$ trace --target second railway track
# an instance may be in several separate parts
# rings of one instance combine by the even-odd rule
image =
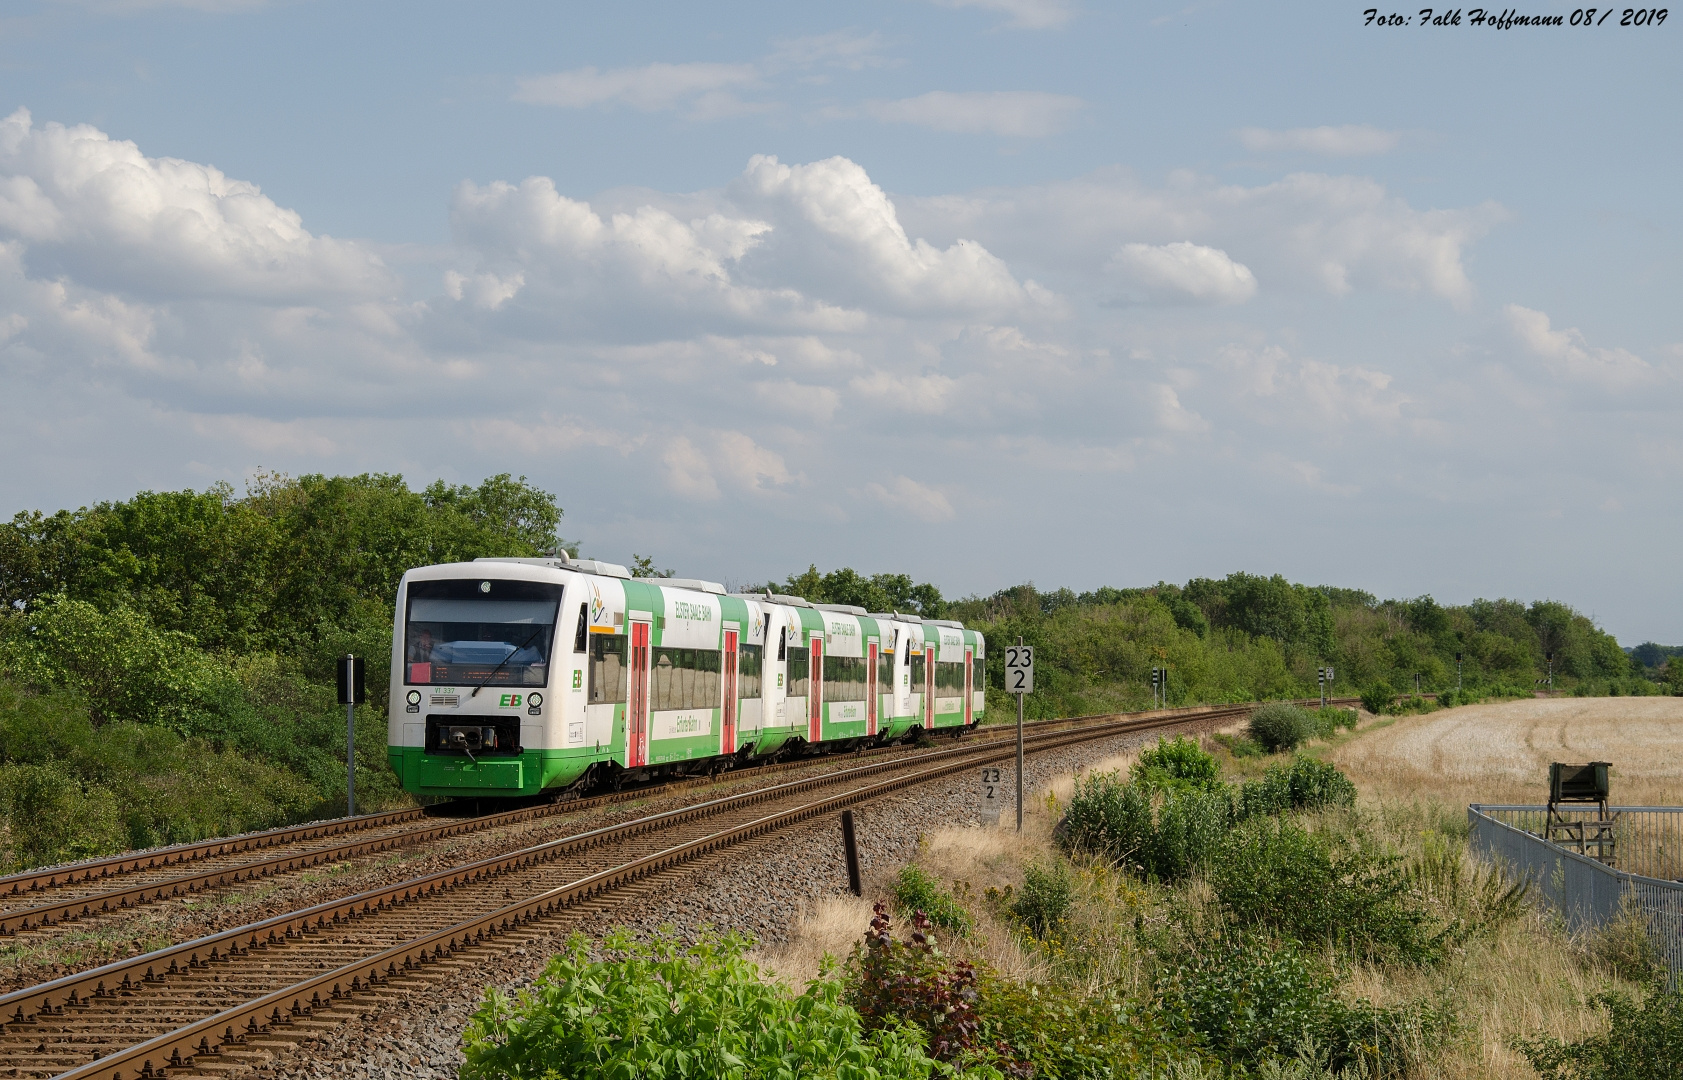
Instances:
[[[427,972],[437,975],[476,949],[529,935],[528,925],[597,904],[705,855],[791,827],[823,814],[1014,754],[1013,739],[982,739],[954,747],[823,773],[591,830],[228,930],[0,997],[0,1055],[14,1076],[112,1080],[240,1072],[281,1045],[340,1022],[375,998],[396,994]],[[1037,726],[1027,746],[1034,753],[1123,734],[1241,715],[1249,706],[1194,709],[1086,724],[1055,722]]]

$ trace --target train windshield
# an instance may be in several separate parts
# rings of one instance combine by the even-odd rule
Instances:
[[[411,684],[544,686],[563,586],[547,582],[477,580],[414,581],[409,584],[405,637],[405,682]]]

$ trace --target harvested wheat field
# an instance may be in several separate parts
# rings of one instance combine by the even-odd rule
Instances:
[[[1613,802],[1624,805],[1683,805],[1683,697],[1537,699],[1463,707],[1363,725],[1355,736],[1325,754],[1355,781],[1366,797],[1386,799],[1434,798],[1457,803],[1544,803],[1547,798],[1547,772],[1550,761],[1581,762],[1604,760],[1612,763]]]

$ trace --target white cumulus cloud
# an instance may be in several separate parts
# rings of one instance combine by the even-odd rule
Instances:
[[[1578,328],[1553,329],[1547,313],[1510,303],[1503,310],[1515,337],[1534,355],[1551,362],[1566,375],[1575,379],[1601,382],[1610,388],[1621,389],[1645,381],[1656,372],[1643,358],[1621,348],[1592,347]]]
[[[66,276],[86,284],[138,296],[236,297],[281,302],[389,294],[396,282],[379,258],[362,245],[311,234],[297,212],[278,206],[254,184],[230,178],[215,167],[177,159],[146,157],[133,142],[115,140],[92,126],[35,125],[28,109],[19,109],[0,121],[0,239],[14,238],[28,245],[31,273],[41,277]]]
[[[1065,130],[1085,103],[1078,97],[1035,91],[990,91],[964,92],[932,91],[914,97],[898,100],[869,102],[864,107],[867,114],[885,122],[910,124],[948,132],[1034,138],[1049,136]]]
[[[1256,278],[1248,267],[1233,260],[1223,250],[1181,241],[1164,245],[1126,243],[1111,259],[1105,269],[1143,298],[1181,300],[1220,304],[1237,304],[1249,299],[1256,293]]]
[[[864,491],[869,497],[894,510],[907,513],[927,523],[936,523],[953,519],[956,515],[950,500],[939,490],[902,475],[896,475],[886,484],[872,482],[865,485]]]
[[[1238,138],[1247,149],[1260,153],[1297,152],[1329,156],[1361,156],[1388,153],[1400,143],[1400,133],[1363,125],[1342,125],[1277,130],[1254,127],[1239,129]]]

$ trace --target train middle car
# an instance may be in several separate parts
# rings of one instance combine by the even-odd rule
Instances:
[[[632,579],[623,567],[597,561],[562,559],[482,559],[413,569],[404,575],[396,602],[388,738],[389,758],[405,789],[417,794],[508,798],[702,772],[752,760],[884,743],[918,733],[975,726],[985,708],[984,638],[960,624],[769,594],[727,594],[719,584],[691,579]]]

